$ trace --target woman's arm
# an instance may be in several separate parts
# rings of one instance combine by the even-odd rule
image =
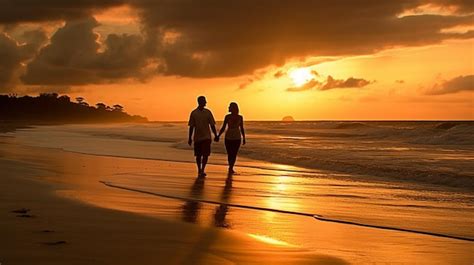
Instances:
[[[217,137],[220,137],[221,135],[225,130],[228,120],[228,116],[225,116],[224,122],[221,129],[220,129],[219,133]]]
[[[243,145],[247,144],[246,143],[246,140],[244,126],[243,116],[241,116],[240,129],[243,139]]]

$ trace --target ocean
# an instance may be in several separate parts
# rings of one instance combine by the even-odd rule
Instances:
[[[474,122],[440,122],[432,121],[410,122],[383,121],[371,122],[353,122],[310,121],[306,122],[246,122],[247,145],[241,148],[239,156],[256,160],[282,164],[308,169],[326,170],[346,174],[349,178],[360,179],[368,178],[383,181],[399,181],[453,187],[470,190],[474,189]],[[187,144],[187,127],[185,123],[159,123],[146,124],[44,126],[31,131],[23,131],[17,135],[32,145],[56,148],[85,153],[151,159],[188,160],[173,152],[190,149]],[[222,142],[213,144],[213,152],[225,154],[225,150]],[[150,150],[144,146],[167,148],[165,152],[159,152],[160,149]],[[118,143],[123,146],[107,146],[111,142]],[[104,146],[96,145],[97,140]],[[213,161],[217,163],[225,163],[225,161]],[[70,141],[73,137],[77,141]],[[119,142],[112,140],[124,140]]]
[[[236,167],[238,173],[234,178],[232,203],[319,214],[341,220],[437,233],[474,239],[474,122],[466,121],[313,121],[291,122],[252,121],[245,123],[248,144],[241,147]],[[142,124],[81,125],[42,126],[21,130],[11,134],[17,144],[49,148],[84,154],[135,159],[168,161],[194,163],[193,153],[187,142],[187,124],[183,122],[158,122]],[[157,192],[182,196],[190,196],[186,180],[173,176],[161,176],[159,168],[128,172],[103,177],[107,180]],[[272,224],[273,228],[279,230],[279,239],[291,242],[301,242],[305,233],[287,221]],[[205,199],[220,200],[222,180],[214,179],[210,173],[207,182],[210,186],[200,196]],[[261,222],[251,218],[233,216],[230,212],[227,216],[233,229],[261,233],[263,231],[249,231],[249,223]],[[211,165],[226,165],[225,144],[221,141],[212,145]],[[161,210],[161,214],[173,216],[180,209]],[[307,239],[302,245],[312,244],[312,239]],[[200,222],[210,223],[209,217]],[[151,209],[141,204],[140,209]]]

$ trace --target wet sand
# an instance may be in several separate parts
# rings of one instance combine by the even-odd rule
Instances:
[[[271,188],[252,180],[262,177],[272,179],[278,189],[285,189],[285,178],[265,173],[253,168],[247,168],[228,182],[224,166],[209,165],[207,179],[196,180],[194,164],[84,155],[51,149],[20,146],[9,140],[4,140],[0,145],[0,197],[0,225],[3,237],[0,246],[0,263],[5,264],[249,264],[353,264],[382,262],[428,264],[468,264],[473,261],[472,242],[438,238],[422,235],[319,222],[305,217],[211,205],[190,201],[185,202],[108,188],[98,181],[102,180],[135,186],[143,182],[136,179],[147,178],[149,185],[145,188],[169,194],[244,204],[260,204],[268,207],[303,211],[308,210],[298,200],[281,196],[261,198],[243,188],[249,185],[262,190]],[[29,209],[26,214],[34,217],[18,217],[12,210]],[[317,204],[331,204],[331,201],[318,201]],[[342,207],[351,207],[349,202]]]
[[[7,121],[9,122],[4,121],[0,121],[0,133],[3,133],[12,132],[18,129],[28,128],[29,126],[29,124],[25,122],[15,122]]]
[[[263,264],[338,264],[345,264],[344,260],[326,255],[317,255],[305,249],[294,247],[268,244],[238,233],[211,228],[206,228],[186,223],[148,217],[107,209],[95,207],[72,200],[65,199],[55,195],[55,190],[65,188],[60,184],[53,184],[35,180],[39,176],[44,176],[46,172],[28,168],[32,166],[1,158],[0,165],[2,175],[0,179],[0,223],[2,238],[0,245],[0,263],[5,264]],[[27,213],[16,213],[12,211],[25,212]]]

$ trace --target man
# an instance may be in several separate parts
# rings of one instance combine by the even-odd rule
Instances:
[[[191,113],[188,125],[189,125],[189,136],[188,143],[191,147],[192,141],[193,143],[192,137],[194,132],[194,154],[196,158],[196,162],[198,169],[198,177],[202,177],[206,176],[205,169],[211,149],[211,139],[210,128],[211,128],[216,140],[217,138],[217,132],[215,126],[215,121],[211,111],[205,108],[207,102],[205,96],[199,96],[197,100],[198,102],[198,107],[194,110]]]

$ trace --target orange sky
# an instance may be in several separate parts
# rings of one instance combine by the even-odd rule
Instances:
[[[82,96],[90,103],[123,104],[128,113],[143,115],[152,120],[164,120],[168,121],[187,120],[189,113],[196,105],[196,97],[204,94],[208,99],[208,106],[219,121],[223,118],[231,101],[238,102],[242,113],[247,120],[279,120],[284,116],[291,115],[297,120],[441,119],[474,119],[474,58],[473,23],[464,19],[473,17],[472,10],[445,8],[434,5],[423,6],[418,9],[401,10],[397,17],[409,16],[433,20],[428,14],[436,15],[441,20],[451,17],[442,29],[419,28],[419,34],[407,35],[404,28],[392,40],[385,42],[392,34],[374,26],[373,32],[360,32],[366,41],[358,41],[358,34],[346,39],[337,35],[325,35],[324,28],[314,33],[327,38],[324,42],[318,38],[310,39],[307,35],[310,31],[298,34],[298,25],[288,24],[292,31],[282,31],[277,38],[273,29],[262,26],[262,37],[246,36],[244,31],[238,33],[248,38],[248,54],[230,41],[215,39],[212,34],[233,37],[219,31],[208,33],[191,23],[183,26],[167,16],[150,18],[140,6],[119,5],[118,7],[102,7],[93,11],[96,22],[91,21],[66,24],[62,19],[43,19],[39,21],[19,22],[13,30],[4,30],[5,37],[16,41],[17,49],[21,48],[24,32],[39,27],[46,32],[48,41],[39,46],[35,57],[19,62],[18,72],[13,72],[5,84],[12,88],[3,92],[34,93],[49,91],[63,92],[73,97]],[[151,23],[168,23],[175,26],[166,29],[160,44],[164,54],[138,58],[149,43],[141,39],[147,30],[156,29]],[[89,55],[85,49],[81,56],[67,57],[73,52],[59,46],[59,31],[63,34],[62,45],[74,45],[74,37],[81,26],[97,35],[84,35],[76,40],[98,37],[81,45],[97,42],[96,53]],[[45,80],[59,67],[39,69],[58,56],[72,58],[67,71],[74,70],[74,81],[68,82],[68,77]],[[88,55],[98,65],[84,67]],[[161,67],[162,61],[166,61],[166,70],[159,72],[152,67]],[[116,39],[107,39],[111,33],[118,34]],[[210,62],[200,66],[194,63],[206,60]],[[271,48],[278,52],[263,54]],[[387,34],[386,38],[378,38],[379,34]],[[235,25],[229,23],[230,33]],[[267,40],[269,46],[260,48]],[[142,65],[138,72],[134,65]],[[307,42],[319,48],[308,47]],[[189,57],[180,57],[186,51]],[[432,37],[437,31],[441,36]],[[341,28],[351,24],[349,20]],[[97,69],[98,74],[90,74]]]
[[[243,115],[252,120],[279,120],[288,114],[299,120],[382,119],[474,119],[474,92],[468,91],[439,95],[427,95],[426,92],[431,90],[435,85],[458,76],[474,73],[474,61],[473,40],[466,41],[449,41],[441,44],[424,47],[394,49],[367,56],[351,57],[307,67],[315,70],[321,75],[332,75],[337,78],[356,76],[362,76],[374,82],[363,88],[349,88],[324,91],[312,90],[297,92],[289,92],[285,90],[294,84],[288,72],[299,66],[298,62],[279,67],[271,67],[263,78],[250,84],[244,88],[238,88],[253,75],[231,78],[216,78],[204,79],[165,77],[157,77],[145,83],[132,82],[127,84],[95,85],[83,87],[83,91],[71,94],[75,96],[83,95],[91,102],[103,101],[109,104],[120,102],[124,104],[129,112],[144,115],[154,120],[186,120],[190,111],[196,106],[196,96],[205,95],[208,99],[208,106],[214,113],[217,119],[222,119],[226,113],[228,104],[232,101],[238,102]],[[286,75],[276,79],[273,74],[281,69]]]

